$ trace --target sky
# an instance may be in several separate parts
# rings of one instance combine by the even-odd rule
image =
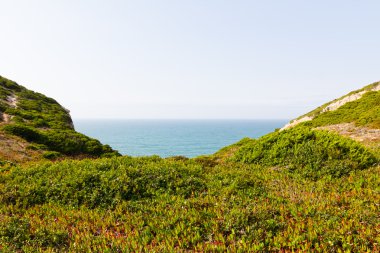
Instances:
[[[70,110],[73,119],[292,119],[322,104],[363,86],[380,80],[380,1],[334,0],[305,1],[301,0],[132,0],[0,0],[0,74],[28,88],[54,98],[62,105]]]

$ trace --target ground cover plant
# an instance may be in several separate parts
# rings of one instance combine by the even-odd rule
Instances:
[[[380,236],[379,226],[380,198],[380,167],[375,167],[365,170],[356,170],[338,177],[325,176],[315,179],[310,179],[292,171],[263,166],[240,163],[225,163],[208,166],[204,159],[200,162],[194,159],[164,159],[157,157],[137,158],[124,157],[93,160],[39,163],[25,167],[12,167],[1,172],[0,183],[0,243],[3,252],[57,251],[70,252],[106,251],[119,252],[215,251],[220,252],[227,251],[307,251],[324,252],[328,251],[373,252],[379,250]]]

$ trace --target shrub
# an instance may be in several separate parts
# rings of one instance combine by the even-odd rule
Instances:
[[[169,161],[162,159],[158,160],[154,157],[142,158],[134,158],[125,157],[107,159],[74,161],[65,161],[54,164],[48,163],[36,166],[27,170],[15,169],[5,177],[8,186],[0,190],[0,202],[11,203],[23,206],[31,206],[44,203],[55,202],[77,207],[83,205],[91,208],[100,207],[110,208],[123,200],[135,200],[149,198],[162,194],[170,194],[182,196],[187,198],[206,189],[206,185],[202,173],[202,168],[198,165],[191,163],[187,165],[182,162]]]
[[[34,128],[23,125],[17,124],[11,124],[3,127],[3,129],[6,133],[14,135],[22,138],[30,142],[43,143],[46,139],[44,135]]]
[[[347,175],[350,171],[364,169],[375,164],[377,161],[374,155],[362,145],[354,141],[329,132],[313,130],[305,127],[298,127],[285,131],[272,133],[261,138],[254,143],[242,146],[235,154],[234,159],[241,162],[252,164],[259,164],[267,166],[283,166],[292,171],[314,179],[326,175],[330,175],[336,177]]]
[[[119,156],[119,152],[113,151],[109,145],[104,146],[97,140],[88,137],[72,130],[62,130],[54,129],[42,131],[35,128],[19,124],[10,124],[3,127],[3,130],[7,133],[23,138],[29,142],[33,142],[31,149],[40,148],[58,152],[67,155],[78,155],[82,154],[97,157],[102,155],[113,156]]]
[[[112,150],[109,145],[104,146],[97,140],[88,137],[72,130],[48,130],[43,133],[45,137],[43,143],[50,148],[48,149],[55,151],[68,155],[75,155],[86,154],[92,156],[99,156],[103,155],[114,156],[119,156],[118,152]]]
[[[23,87],[14,82],[0,76],[0,86],[4,86],[5,88],[14,90],[18,91],[22,91],[23,89]]]
[[[28,147],[27,145],[27,149],[32,150],[47,150],[49,149],[46,145],[34,143],[30,144]]]
[[[62,154],[58,152],[54,151],[48,151],[44,153],[43,156],[45,158],[50,160],[54,160],[62,156]]]
[[[4,103],[0,101],[0,113],[5,112],[6,108],[7,110],[7,105]]]

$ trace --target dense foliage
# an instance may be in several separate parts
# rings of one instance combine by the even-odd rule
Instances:
[[[81,160],[43,161],[20,165],[0,158],[0,252],[282,252],[380,252],[380,169],[376,149],[370,151],[355,141],[327,132],[308,128],[321,125],[354,121],[359,126],[379,127],[379,93],[370,92],[357,101],[349,103],[335,111],[321,114],[313,121],[289,130],[272,133],[256,140],[246,138],[237,143],[224,148],[215,154],[191,159],[180,156],[163,159],[157,156],[136,158],[128,157],[117,157]],[[74,131],[69,113],[55,101],[40,94],[29,91],[13,82],[0,77],[0,116],[5,113],[11,121],[1,125],[0,132],[4,141],[10,136],[30,150],[43,150],[43,157],[50,159],[65,159],[65,155],[76,156],[113,156],[118,154],[108,146]],[[322,107],[315,110],[316,116]],[[371,88],[374,84],[363,89]]]
[[[22,138],[32,143],[40,144],[42,145],[31,145],[30,148],[35,148],[39,149],[55,151],[65,155],[78,155],[103,156],[107,156],[118,155],[118,153],[112,150],[110,146],[101,144],[98,140],[90,138],[72,130],[64,130],[54,129],[40,130],[19,124],[11,124],[5,126],[2,128],[5,132]]]
[[[235,153],[234,158],[237,161],[253,164],[259,164],[265,166],[279,166],[306,177],[317,179],[326,175],[337,177],[349,174],[352,170],[364,169],[374,165],[377,161],[376,157],[368,150],[365,147],[354,141],[329,132],[313,130],[306,127],[298,127],[288,130],[271,133],[261,138],[254,142],[244,145]]]
[[[68,111],[61,106],[58,102],[51,98],[49,98],[42,94],[31,91],[22,86],[21,86],[14,82],[0,76],[0,111],[13,116],[13,121],[34,127],[61,129],[73,129],[72,121]],[[17,107],[13,107],[6,103],[10,96],[17,100]]]
[[[347,176],[339,178],[324,177],[317,180],[307,179],[289,171],[237,163],[226,163],[209,167],[190,159],[130,158],[118,158],[37,164],[27,167],[14,167],[0,173],[0,243],[3,252],[25,251],[114,252],[173,252],[177,251],[216,252],[235,251],[243,252],[296,251],[335,252],[339,250],[355,252],[374,252],[379,250],[380,236],[379,226],[380,198],[380,168],[352,172]]]
[[[5,179],[8,185],[1,192],[1,202],[25,207],[52,202],[74,207],[85,206],[90,208],[99,207],[113,207],[124,200],[136,200],[154,197],[162,193],[189,197],[193,194],[198,194],[206,188],[201,166],[195,164],[186,166],[180,162],[168,162],[157,157],[136,159],[126,157],[117,159],[96,161],[86,160],[78,162],[68,162],[56,164],[47,163],[30,167],[26,170],[20,169],[14,169]]]
[[[102,145],[99,141],[88,137],[75,131],[73,125],[69,112],[54,100],[43,95],[29,90],[7,79],[0,77],[0,117],[2,113],[10,115],[11,122],[0,128],[0,131],[4,131],[8,134],[20,137],[33,144],[28,148],[44,151],[43,157],[50,159],[55,159],[63,155],[75,156],[79,155],[100,157],[98,156],[108,156],[119,155],[116,151],[112,150],[110,146],[106,145]],[[15,104],[12,104],[12,99]]]

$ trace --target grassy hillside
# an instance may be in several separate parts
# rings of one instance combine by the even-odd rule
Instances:
[[[189,159],[185,157],[174,157],[163,159],[157,156],[136,158],[128,157],[118,157],[80,160],[44,161],[18,165],[10,162],[0,162],[0,252],[380,252],[380,167],[379,162],[380,152],[352,139],[318,128],[325,125],[348,123],[364,129],[369,127],[375,135],[378,119],[378,92],[368,92],[359,100],[350,102],[334,111],[319,113],[314,120],[283,131],[274,132],[255,140],[246,138],[237,143],[222,149],[214,155]],[[3,99],[8,106],[4,113],[13,116],[10,122],[4,122],[0,138],[16,138],[19,145],[28,145],[40,152],[42,148],[66,154],[93,153],[99,142],[95,142],[93,147],[88,139],[73,131],[70,122],[61,117],[49,126],[36,126],[34,118],[23,118],[30,110],[25,110],[22,117],[13,111],[11,95],[7,94]],[[103,149],[99,149],[97,154],[103,155]]]
[[[62,129],[74,129],[72,121],[68,110],[65,109],[54,100],[43,95],[42,94],[31,91],[20,85],[3,77],[0,77],[0,113],[10,115],[11,117],[11,122],[33,127],[39,128]],[[4,120],[4,117],[0,117]]]
[[[92,156],[96,157],[103,156],[118,155],[107,145],[103,145],[98,141],[88,137],[75,131],[69,112],[54,100],[43,95],[29,90],[6,78],[0,77],[0,137],[0,144],[7,148],[6,152],[0,152],[0,159],[17,161],[34,160],[43,157],[51,159],[57,158],[63,156]],[[23,153],[23,156],[19,156],[18,153]]]
[[[314,118],[320,115],[325,113],[324,111],[327,107],[336,102],[344,99],[352,95],[370,92],[375,89],[380,85],[380,82],[376,82],[362,88],[351,92],[337,99],[331,101],[322,105],[308,113],[299,117],[298,119],[305,117],[310,117]],[[364,101],[362,103],[366,104],[368,102]]]
[[[357,126],[361,126],[380,129],[380,91],[372,91],[365,94],[358,100],[347,103],[341,107],[334,111],[328,111],[324,113],[318,115],[310,122],[308,124],[315,127],[344,123],[353,123]]]

